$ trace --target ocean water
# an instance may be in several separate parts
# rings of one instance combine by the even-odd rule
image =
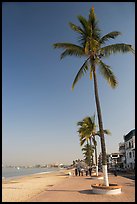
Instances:
[[[14,168],[9,168],[5,167],[3,168],[2,169],[2,179],[11,179],[24,176],[26,175],[39,174],[45,173],[49,173],[57,171],[59,171],[59,168],[53,168],[55,167],[50,168],[46,167],[48,168],[18,168],[20,169]]]

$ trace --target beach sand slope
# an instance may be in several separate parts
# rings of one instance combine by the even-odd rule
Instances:
[[[58,172],[54,172],[42,174],[36,174],[19,178],[10,180],[11,181],[2,181],[2,202],[21,202],[25,201],[46,190],[65,179],[68,177],[68,170],[61,170]]]

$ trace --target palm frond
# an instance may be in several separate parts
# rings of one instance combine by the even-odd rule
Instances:
[[[84,47],[85,47],[86,42],[86,38],[85,35],[82,35],[78,37],[78,41],[81,46]]]
[[[107,65],[100,60],[100,66],[99,64],[101,74],[102,74],[107,81],[109,85],[113,88],[115,88],[118,84],[118,82],[114,74],[111,69],[111,67]]]
[[[85,144],[86,139],[82,139],[84,140],[80,140],[80,146],[83,146],[84,142]]]
[[[80,46],[74,44],[68,43],[55,43],[57,44],[53,44],[54,48],[61,48],[65,50],[61,55],[61,59],[62,59],[67,56],[71,56],[74,55],[80,57],[84,55],[85,53],[84,54],[84,49]]]
[[[91,116],[91,119],[92,123],[96,124],[95,123],[95,112],[93,116]]]
[[[111,131],[108,129],[103,130],[104,132],[104,134],[109,135],[111,135]],[[101,136],[100,135],[100,131],[97,131],[95,135]]]
[[[83,48],[81,46],[70,43],[57,43],[53,44],[53,47],[56,48],[69,49],[79,49],[83,50]]]
[[[130,52],[135,53],[135,52],[131,45],[122,43],[120,44],[114,44],[106,46],[102,48],[101,47],[101,51],[105,57],[110,55],[113,54],[114,54],[118,52],[125,53]]]
[[[73,31],[77,32],[82,35],[84,34],[84,32],[81,28],[81,27],[74,24],[70,22],[69,25]]]
[[[90,132],[89,132],[88,128],[86,128],[82,126],[81,129],[80,127],[78,131],[81,138],[82,138],[86,136],[89,137],[90,136]]]
[[[92,8],[90,10],[89,17],[88,21],[90,25],[93,25],[94,24],[96,20],[96,16],[94,11],[94,7],[92,5]]]
[[[100,35],[101,31],[98,27],[97,24],[94,29],[92,31],[92,37],[97,40],[99,41],[100,37],[101,33]]]
[[[84,50],[78,49],[67,49],[61,54],[60,59],[62,59],[67,56],[72,56],[73,55],[74,56],[81,57],[85,55],[86,54],[82,51]]]
[[[92,137],[93,142],[94,146],[97,146],[97,140],[96,142],[95,137]]]
[[[88,116],[84,118],[83,121],[84,124],[88,124],[86,125],[88,126],[93,123],[92,122],[92,121],[90,117]]]
[[[94,11],[94,7],[92,7],[90,11],[89,16],[88,22],[91,27],[91,29],[92,37],[97,40],[101,39],[100,38],[100,31],[101,31],[98,26],[98,19],[97,21],[96,16]]]
[[[78,81],[80,78],[81,80],[81,78],[84,74],[85,73],[87,72],[88,68],[87,61],[90,59],[88,58],[84,63],[78,72],[73,82],[72,87],[72,91],[74,88],[74,87]]]
[[[122,34],[120,33],[122,32],[114,31],[112,32],[111,32],[105,35],[100,39],[100,43],[102,44],[109,40],[110,39],[114,39],[118,36]]]
[[[82,126],[83,122],[81,121],[77,122],[78,127],[79,126]]]
[[[87,19],[82,16],[80,15],[77,17],[81,24],[83,28],[84,33],[88,35],[89,36],[91,32],[91,29],[87,20],[85,20]]]
[[[111,135],[111,131],[109,129],[105,129],[104,132],[104,134]]]

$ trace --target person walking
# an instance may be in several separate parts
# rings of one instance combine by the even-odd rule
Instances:
[[[78,166],[78,173],[80,177],[81,170],[80,166],[79,168]]]
[[[75,168],[75,176],[79,175],[78,174],[78,170],[79,169]]]
[[[86,176],[88,176],[88,169],[86,169]]]
[[[92,173],[92,168],[90,166],[89,168],[89,173],[90,177]]]
[[[84,173],[84,169],[82,167],[81,172],[82,177]]]

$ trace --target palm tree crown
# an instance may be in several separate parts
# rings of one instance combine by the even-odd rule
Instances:
[[[80,15],[78,17],[79,23],[80,21],[81,26],[78,26],[72,23],[69,23],[71,29],[79,34],[79,45],[77,45],[70,43],[56,43],[54,44],[54,48],[61,48],[63,49],[63,53],[61,55],[61,59],[65,58],[64,57],[73,55],[79,57],[85,57],[85,61],[79,70],[74,80],[72,86],[72,90],[78,81],[84,74],[85,72],[89,71],[90,73],[90,79],[92,79],[92,73],[95,68],[94,64],[98,66],[102,74],[105,78],[111,87],[114,88],[116,87],[118,83],[116,78],[110,66],[106,64],[102,61],[102,59],[114,53],[120,52],[125,53],[130,51],[134,53],[134,51],[131,45],[122,43],[117,44],[105,45],[108,40],[110,39],[114,39],[121,34],[119,31],[113,31],[101,37],[101,32],[99,28],[98,27],[98,22],[95,15],[93,6],[90,11],[88,19],[87,19]]]

